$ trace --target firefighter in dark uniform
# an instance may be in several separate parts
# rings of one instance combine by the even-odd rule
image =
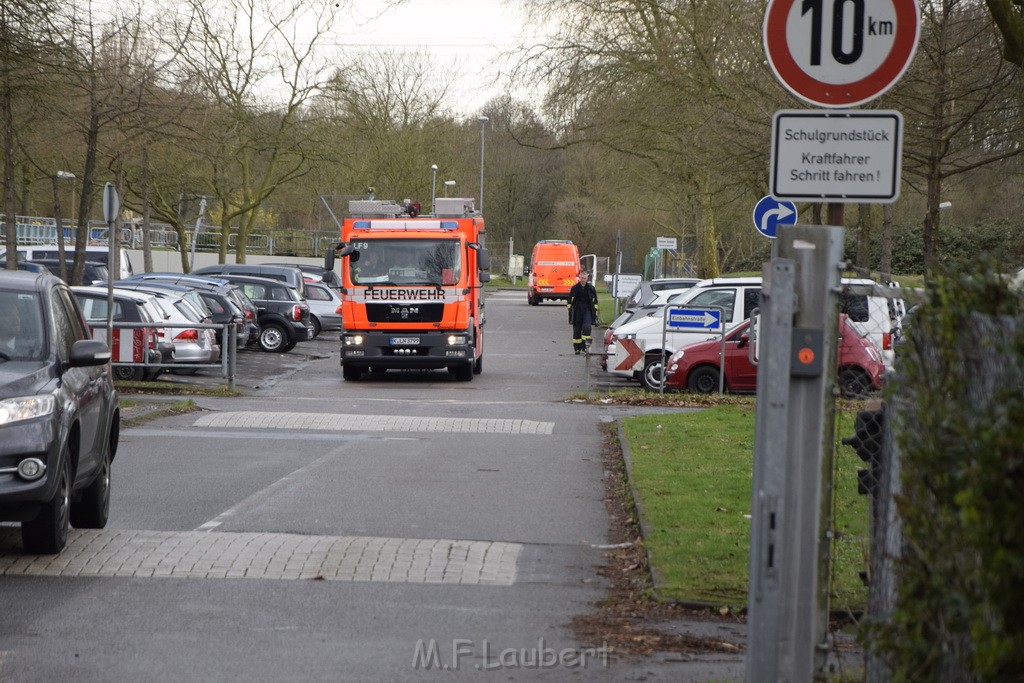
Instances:
[[[580,271],[578,282],[571,288],[567,305],[568,309],[569,322],[573,325],[573,345],[575,354],[579,354],[589,348],[591,341],[591,334],[592,326],[599,324],[598,309],[598,301],[596,289],[589,282],[589,274],[585,271]]]

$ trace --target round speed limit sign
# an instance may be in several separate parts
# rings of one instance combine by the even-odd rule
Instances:
[[[917,46],[920,30],[918,0],[769,0],[763,31],[764,47],[772,70],[783,85],[796,96],[810,103],[825,107],[853,107],[877,98],[892,86],[908,68]]]

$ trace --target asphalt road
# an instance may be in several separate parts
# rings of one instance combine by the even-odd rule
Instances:
[[[17,529],[0,526],[0,681],[347,680],[356,681],[488,678],[495,680],[717,680],[742,678],[742,660],[683,662],[656,657],[639,661],[606,660],[601,650],[583,650],[566,627],[574,616],[590,612],[606,589],[596,570],[608,539],[599,426],[637,409],[569,403],[567,396],[605,381],[598,369],[573,353],[563,305],[528,306],[522,292],[499,292],[488,296],[484,373],[465,384],[442,372],[392,372],[353,383],[342,381],[334,332],[281,356],[248,351],[239,362],[238,385],[249,393],[245,398],[199,398],[203,411],[162,419],[124,430],[114,472],[111,522],[100,532],[73,531],[69,548],[55,559],[21,555]],[[207,372],[180,381],[220,381]]]

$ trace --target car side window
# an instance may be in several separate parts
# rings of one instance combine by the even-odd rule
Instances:
[[[243,286],[243,290],[250,299],[266,299],[265,292],[265,288],[263,285],[245,284]]]
[[[51,305],[55,326],[53,341],[55,353],[60,360],[65,362],[70,359],[70,350],[73,343],[78,340],[87,338],[84,322],[77,308],[72,302],[69,293],[59,287],[51,291]]]
[[[868,300],[866,295],[857,295],[844,293],[841,295],[840,312],[848,315],[850,320],[856,322],[867,322],[869,318]]]
[[[311,287],[307,287],[307,298],[319,301],[329,301],[331,296],[322,288],[313,286]]]
[[[724,321],[733,321],[733,313],[735,308],[736,290],[732,288],[727,289],[714,289],[702,292],[694,297],[691,301],[687,302],[685,306],[690,307],[713,306],[722,308]]]
[[[201,297],[213,313],[221,314],[225,311],[224,307],[218,299],[212,296],[204,294],[200,294]]]
[[[751,287],[744,290],[744,319],[750,318],[752,311],[760,306],[760,289],[756,287]]]
[[[282,287],[271,287],[271,298],[276,301],[290,301],[291,299],[286,289]]]

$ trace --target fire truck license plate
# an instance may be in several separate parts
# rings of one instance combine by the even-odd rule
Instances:
[[[391,345],[418,345],[420,342],[420,338],[416,337],[391,337]]]

